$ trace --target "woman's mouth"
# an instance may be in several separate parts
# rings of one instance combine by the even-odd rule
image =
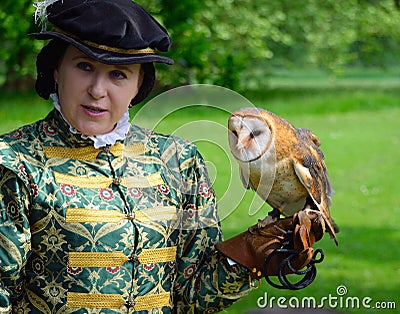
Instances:
[[[82,107],[87,114],[91,116],[96,116],[100,115],[105,112],[107,111],[107,110],[100,107],[93,106],[87,105],[82,105]]]
[[[107,110],[97,107],[87,106],[83,105],[84,108],[90,111],[98,113],[98,112],[102,112]]]

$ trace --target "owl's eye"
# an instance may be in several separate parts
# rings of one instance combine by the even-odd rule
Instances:
[[[250,133],[250,137],[253,138],[261,134],[261,131],[259,130],[255,130]]]

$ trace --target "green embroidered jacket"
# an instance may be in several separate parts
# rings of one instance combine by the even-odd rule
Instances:
[[[44,119],[0,137],[0,312],[37,313],[211,313],[221,310],[249,292],[252,285],[247,271],[238,266],[232,266],[212,248],[222,239],[215,198],[203,161],[194,144],[173,136],[165,136],[132,126],[125,142],[95,150],[92,141],[71,133],[58,112],[54,110]]]

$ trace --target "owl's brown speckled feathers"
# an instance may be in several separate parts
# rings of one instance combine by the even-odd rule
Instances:
[[[322,151],[319,149],[320,141],[309,129],[296,128],[286,120],[268,111],[257,108],[244,108],[235,112],[230,116],[228,125],[229,129],[229,140],[231,151],[239,163],[241,178],[245,187],[253,189],[275,210],[286,216],[290,216],[303,209],[319,211],[328,232],[337,244],[336,233],[338,231],[330,215],[331,198],[334,192],[330,182]],[[267,216],[264,222],[268,223],[271,217]]]

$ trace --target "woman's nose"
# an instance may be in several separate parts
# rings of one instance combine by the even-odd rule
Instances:
[[[105,97],[107,94],[106,80],[103,76],[99,74],[95,74],[92,79],[88,88],[88,93],[95,99],[99,99]]]

